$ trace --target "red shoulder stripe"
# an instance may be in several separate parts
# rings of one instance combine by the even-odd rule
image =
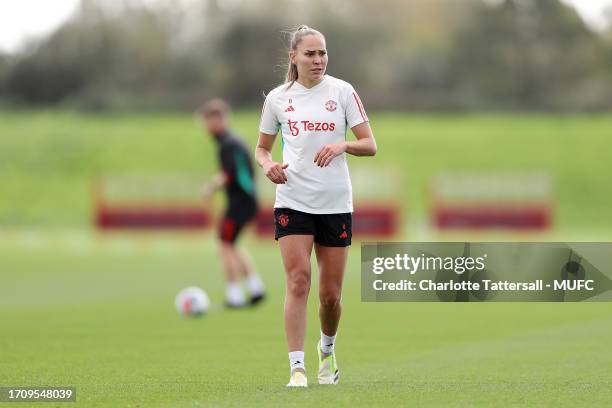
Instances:
[[[368,119],[366,115],[360,100],[358,96],[355,92],[353,92],[353,96],[356,102],[363,120],[366,121],[368,121]]]

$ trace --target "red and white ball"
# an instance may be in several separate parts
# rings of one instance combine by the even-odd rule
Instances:
[[[178,312],[185,316],[194,317],[201,316],[207,312],[210,306],[210,301],[208,296],[205,291],[198,287],[187,287],[178,293],[175,299],[175,305]]]

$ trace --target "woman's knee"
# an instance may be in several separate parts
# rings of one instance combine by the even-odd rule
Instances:
[[[327,308],[332,308],[332,309],[336,307],[340,304],[341,300],[341,293],[339,289],[324,290],[325,289],[320,291],[319,296],[320,303],[322,307]]]
[[[288,293],[294,297],[299,298],[307,297],[309,293],[310,287],[310,272],[309,268],[304,267],[300,267],[292,270],[288,275],[287,285],[287,289]]]

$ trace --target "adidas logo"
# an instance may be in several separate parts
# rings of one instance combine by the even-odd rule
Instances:
[[[339,235],[339,238],[347,239],[348,237],[347,232],[345,231],[343,231],[343,233]]]
[[[295,110],[292,105],[288,105],[290,106],[286,108],[284,112],[294,112]]]

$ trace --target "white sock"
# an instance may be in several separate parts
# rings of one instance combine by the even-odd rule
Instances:
[[[325,335],[321,330],[321,351],[325,354],[329,354],[333,352],[334,350],[335,341],[336,337],[336,334],[332,336],[329,336]]]
[[[244,295],[242,289],[239,284],[234,282],[235,283],[228,283],[226,289],[226,300],[230,305],[237,306],[244,305],[245,301]]]
[[[262,281],[260,277],[257,273],[252,273],[247,277],[246,282],[248,287],[251,294],[252,295],[262,295],[264,292],[264,286]]]
[[[305,371],[304,352],[305,351],[294,351],[287,354],[289,354],[290,366],[292,375],[293,374],[294,370],[298,368],[299,368]]]

